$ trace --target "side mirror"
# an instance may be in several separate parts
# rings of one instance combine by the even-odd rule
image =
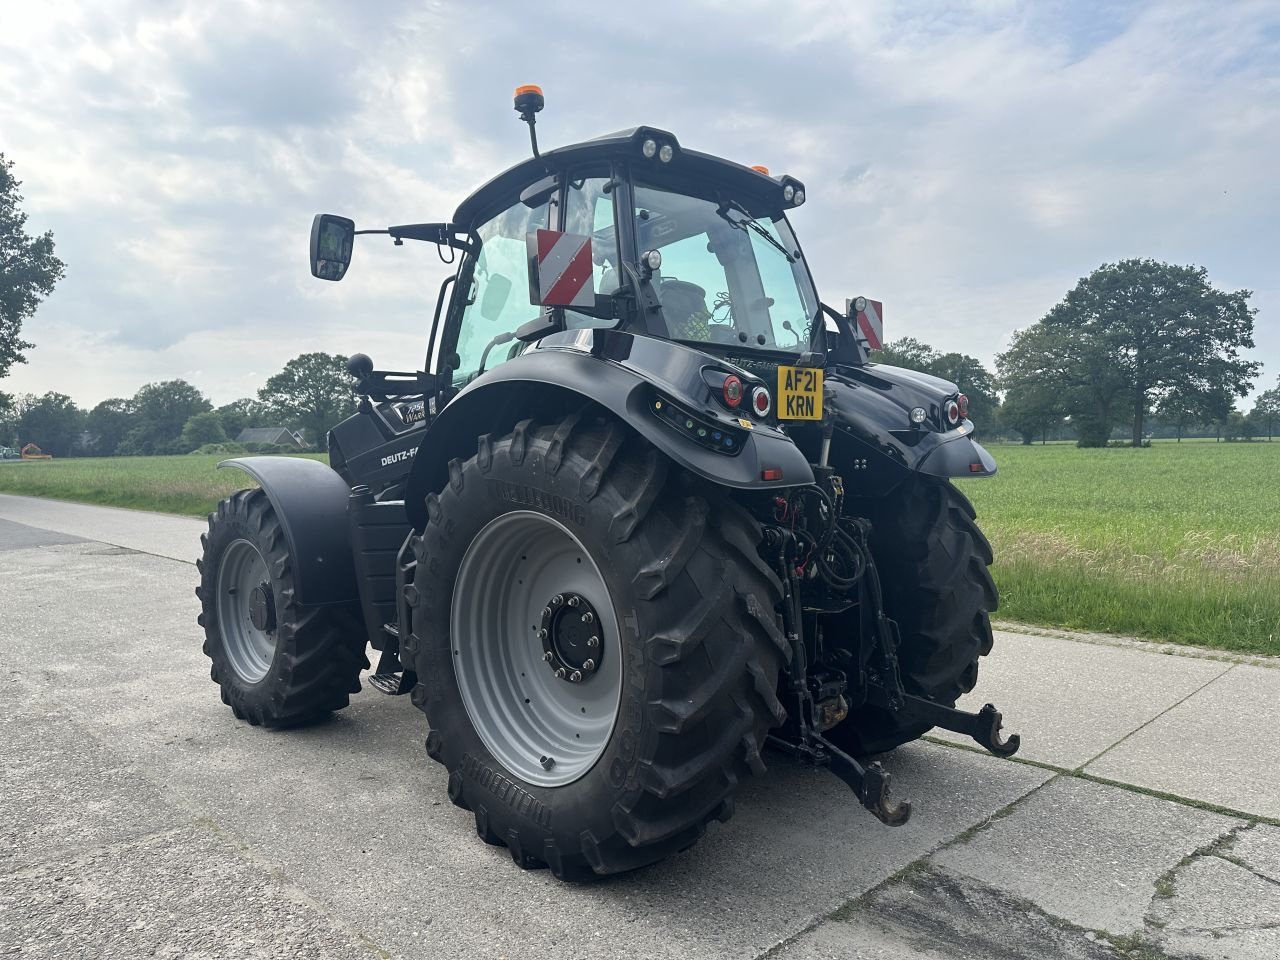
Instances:
[[[310,238],[310,259],[312,276],[331,281],[338,281],[343,278],[351,260],[355,230],[354,222],[350,219],[331,214],[317,214],[313,220]]]

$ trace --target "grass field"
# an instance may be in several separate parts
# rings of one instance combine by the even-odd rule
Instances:
[[[1028,623],[1151,637],[1228,649],[1280,655],[1280,443],[1220,444],[1211,443],[1158,443],[1150,449],[1080,450],[1069,444],[993,447],[1001,471],[994,479],[961,481],[996,552],[995,576],[1001,591],[1000,617]],[[248,482],[242,472],[214,470],[219,457],[173,457],[93,459],[24,463],[0,462],[0,491],[204,516],[218,499]]]
[[[1000,617],[1030,623],[1153,637],[1243,651],[1280,654],[1280,443],[1223,444],[1207,443],[1158,443],[1148,449],[1080,450],[1071,445],[992,447],[1001,471],[994,479],[962,481],[996,553],[995,576],[1001,591]]]
[[[187,456],[94,458],[41,461],[0,461],[0,492],[40,496],[81,502],[153,510],[204,518],[219,499],[236,490],[254,484],[243,472],[236,470],[216,470],[217,463],[228,458],[223,455]],[[317,458],[327,460],[326,455],[312,455]]]

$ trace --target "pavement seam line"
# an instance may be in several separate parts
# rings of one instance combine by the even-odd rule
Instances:
[[[192,830],[195,824],[190,823],[96,845],[77,849],[69,849],[58,855],[39,860],[15,870],[0,871],[0,878],[14,878],[23,879],[48,869],[59,863],[74,863],[80,860],[92,858],[107,853],[145,845],[161,838],[173,837]]]
[[[1061,778],[1065,772],[1060,772],[1055,776],[1049,777],[1029,791],[1003,807],[991,813],[984,819],[958,834],[950,840],[940,845],[930,855],[955,846],[967,844],[980,833],[985,832],[991,825],[1011,815],[1019,805]]]
[[[1280,881],[1265,874],[1259,872],[1243,861],[1227,853],[1213,853],[1211,855],[1244,870],[1258,879],[1272,885],[1280,886]]]
[[[1144,911],[1142,919],[1144,930],[1163,929],[1164,924],[1154,919],[1152,913],[1159,901],[1171,899],[1176,896],[1177,875],[1196,862],[1209,857],[1225,859],[1222,854],[1233,846],[1241,833],[1251,829],[1256,825],[1253,821],[1236,824],[1222,832],[1218,837],[1196,848],[1155,879],[1153,886],[1153,894]]]
[[[1043,761],[1015,757],[993,758],[1013,763],[1042,769],[1134,793],[1168,801],[1181,805],[1243,820],[1280,827],[1280,818],[1237,809],[1190,797],[1165,792],[1108,778],[1077,768],[1066,768]],[[990,757],[990,753],[982,748],[923,735],[920,740],[936,745]]]
[[[928,861],[932,856],[952,843],[956,838],[941,840],[924,853],[872,887],[855,897],[847,899],[828,911],[816,917],[795,933],[780,940],[762,952],[755,955],[754,960],[766,960],[779,955],[800,938],[836,918],[843,911],[855,906],[882,887],[920,869],[929,869]],[[999,810],[1009,810],[1056,778],[1050,778],[1019,795]],[[993,814],[979,822],[987,822]]]
[[[1152,724],[1234,670],[1240,664],[1232,664],[1162,711],[1128,733],[1104,749],[1098,754],[1076,767],[1073,772],[1081,773],[1090,765]]]

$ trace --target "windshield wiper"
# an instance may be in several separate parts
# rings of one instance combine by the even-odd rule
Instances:
[[[783,255],[789,263],[795,264],[796,258],[786,248],[765,229],[758,224],[742,207],[731,201],[724,201],[717,208],[717,214],[735,229],[750,229],[764,239]],[[730,218],[729,209],[738,210],[746,219],[736,221]]]

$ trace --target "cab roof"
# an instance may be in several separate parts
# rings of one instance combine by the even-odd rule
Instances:
[[[781,181],[748,166],[708,154],[683,149],[673,134],[654,127],[640,126],[545,151],[538,157],[531,157],[495,176],[462,201],[453,215],[453,223],[464,229],[472,227],[515,203],[524,188],[542,178],[580,164],[629,158],[635,161],[634,173],[642,174],[646,166],[661,169],[663,173],[721,184],[730,192],[769,196],[778,191],[780,208]],[[673,146],[675,154],[670,164],[642,156],[641,145],[648,139]]]

